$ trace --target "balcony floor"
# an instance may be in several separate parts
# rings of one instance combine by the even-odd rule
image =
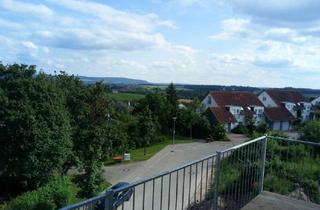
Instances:
[[[308,203],[304,201],[292,198],[274,193],[268,192],[264,191],[266,192],[263,192],[244,207],[243,206],[242,210],[258,210],[256,209],[263,210],[314,210],[320,210],[320,205],[317,205],[312,203]]]

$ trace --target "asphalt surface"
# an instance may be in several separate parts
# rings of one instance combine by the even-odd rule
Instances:
[[[135,192],[129,201],[124,203],[124,207],[120,206],[118,209],[156,210],[157,209],[185,209],[189,204],[204,198],[206,192],[210,187],[210,183],[214,175],[212,167],[212,158],[205,161],[175,172],[146,183],[139,185],[134,188]],[[113,184],[121,181],[125,181],[131,183],[142,179],[146,177],[151,177],[189,163],[207,156],[214,154],[218,151],[231,147],[244,141],[245,139],[243,136],[233,135],[230,142],[218,142],[206,143],[198,142],[186,144],[170,145],[165,148],[147,161],[129,164],[120,164],[104,167],[104,178]]]

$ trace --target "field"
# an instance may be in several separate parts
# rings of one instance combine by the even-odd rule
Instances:
[[[142,94],[132,93],[112,93],[111,95],[111,99],[112,98],[117,101],[137,101],[144,98],[146,96]]]

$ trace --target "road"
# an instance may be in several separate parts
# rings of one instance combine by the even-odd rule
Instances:
[[[189,202],[193,203],[196,200],[204,199],[205,190],[209,189],[212,169],[212,158],[205,161],[178,171],[160,178],[135,187],[135,195],[131,199],[118,209],[156,210],[159,209],[185,209]],[[147,177],[153,176],[191,162],[216,153],[216,151],[222,150],[240,143],[244,140],[236,136],[233,141],[227,142],[220,142],[204,143],[198,142],[186,144],[170,145],[165,148],[147,161],[130,164],[122,164],[110,166],[104,168],[104,178],[113,184],[123,180],[131,183]],[[200,186],[202,186],[202,192],[200,193]],[[133,208],[133,199],[134,203],[135,208]]]

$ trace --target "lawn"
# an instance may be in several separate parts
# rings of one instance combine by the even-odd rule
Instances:
[[[171,144],[172,144],[172,138],[171,140],[168,136],[165,141],[147,147],[146,151],[146,155],[144,155],[144,150],[143,148],[135,149],[130,151],[131,155],[131,160],[122,163],[130,163],[147,160],[153,156],[167,146]],[[175,142],[175,144],[180,144],[191,143],[195,141],[191,139],[186,137],[176,137]],[[111,159],[107,159],[109,160],[105,161],[105,165],[110,165],[114,164],[114,161]]]
[[[111,98],[112,98],[117,101],[136,101],[144,98],[146,96],[142,94],[132,93],[111,93]]]

